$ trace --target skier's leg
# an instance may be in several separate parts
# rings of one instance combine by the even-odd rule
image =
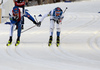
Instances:
[[[19,45],[20,41],[21,31],[21,22],[19,22],[18,25],[17,36],[17,38],[15,46]]]
[[[61,24],[56,24],[57,36],[61,37],[60,36],[61,28]]]
[[[60,37],[61,27],[61,23],[60,23],[56,25],[57,33],[57,37],[56,42],[57,48],[59,46],[60,42]]]
[[[20,43],[20,36],[18,36],[16,41],[15,46],[19,45]]]
[[[50,20],[50,36],[53,36],[53,33],[55,26],[54,27],[55,23],[54,25],[55,21],[54,20]]]
[[[54,20],[50,20],[50,35],[49,39],[48,46],[51,46],[53,38],[53,34],[54,28]]]
[[[7,45],[8,46],[12,44],[12,40],[13,32],[14,24],[11,24],[10,29],[10,34],[9,39]]]

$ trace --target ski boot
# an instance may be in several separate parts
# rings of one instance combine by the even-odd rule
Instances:
[[[20,41],[16,41],[15,46],[18,46],[20,43]]]
[[[7,44],[6,45],[6,46],[10,46],[12,43],[12,37],[10,35],[10,38]]]
[[[60,43],[60,38],[61,37],[57,36],[56,45],[58,47]]]
[[[52,42],[52,36],[50,36],[48,44],[48,46],[51,46]]]
[[[16,42],[15,45],[16,46],[18,46],[20,43],[20,37],[18,37]]]

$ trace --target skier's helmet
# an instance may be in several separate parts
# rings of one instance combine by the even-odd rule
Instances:
[[[19,9],[16,5],[14,8],[13,6],[13,10],[12,13],[13,11],[13,16],[18,16],[19,14]]]
[[[61,16],[63,12],[61,8],[60,7],[56,7],[55,10],[56,17],[57,16]]]

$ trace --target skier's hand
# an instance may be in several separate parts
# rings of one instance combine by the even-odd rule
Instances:
[[[10,22],[6,22],[5,24],[10,24],[8,25],[12,24]]]
[[[64,17],[65,16],[63,16],[59,18],[57,22],[57,24],[61,23]]]
[[[61,23],[62,21],[63,20],[59,19],[57,20],[57,24]]]
[[[39,28],[41,26],[41,22],[39,22],[36,24]]]
[[[13,18],[16,22],[19,18],[18,16],[13,16]]]

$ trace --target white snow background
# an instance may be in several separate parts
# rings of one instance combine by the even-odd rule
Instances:
[[[7,47],[6,45],[7,41],[8,43],[10,26],[3,24],[5,23],[0,24],[0,70],[100,70],[100,13],[97,12],[100,12],[100,2],[99,0],[97,1],[88,1],[76,2],[68,3],[62,2],[54,4],[48,4],[37,6],[28,7],[25,9],[28,9],[30,14],[34,17],[35,14],[38,20],[42,17],[38,17],[39,14],[43,14],[47,13],[51,10],[58,6],[62,8],[64,10],[67,6],[68,8],[64,14],[64,18],[62,23],[61,32],[61,45],[58,47],[56,47],[56,29],[54,30],[53,45],[50,47],[48,47],[49,33],[50,20],[49,17],[45,18],[41,25],[41,27],[35,27],[21,34],[21,40],[19,46],[15,47],[15,44],[17,35],[17,31],[14,31],[13,38],[13,42],[11,46]],[[25,18],[25,21],[24,30],[34,25],[29,19]]]

